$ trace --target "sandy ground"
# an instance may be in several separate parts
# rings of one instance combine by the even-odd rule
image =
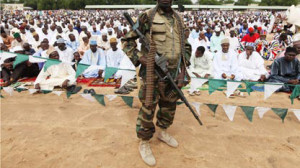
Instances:
[[[79,95],[72,95],[69,100],[64,93],[59,97],[52,93],[46,94],[31,95],[27,92],[15,92],[12,97],[2,92],[5,98],[1,100],[1,154],[2,168],[126,168],[147,167],[140,158],[138,151],[138,141],[135,131],[135,123],[140,104],[135,97],[133,108],[129,108],[119,97],[110,102],[106,99],[106,108],[96,102],[90,102]],[[260,120],[255,110],[252,123],[248,121],[241,109],[238,108],[233,122],[229,121],[222,108],[218,107],[215,119],[206,105],[201,107],[201,116],[204,126],[199,126],[184,104],[178,107],[174,123],[168,131],[179,141],[179,147],[174,149],[159,141],[155,135],[151,142],[152,149],[157,160],[156,168],[166,168],[170,167],[177,168],[193,168],[197,167],[212,168],[220,167],[233,168],[239,167],[248,168],[298,168],[300,164],[300,123],[292,112],[288,113],[284,123],[271,111],[265,114],[264,118]],[[264,103],[263,98],[263,93],[254,93],[246,98],[227,99],[222,92],[216,92],[209,96],[207,90],[199,97],[188,97],[189,100],[205,103],[218,103],[225,104],[293,108],[300,108],[300,103],[298,99],[293,106],[285,93],[275,94]],[[113,89],[96,88],[96,93],[113,94]]]

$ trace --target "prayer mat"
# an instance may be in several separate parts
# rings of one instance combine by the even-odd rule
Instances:
[[[84,84],[88,85],[92,83],[96,78],[86,78],[78,77],[76,82],[79,84]]]
[[[18,81],[20,82],[35,82],[36,78],[37,77],[32,77],[34,78],[23,78]]]
[[[114,87],[119,88],[120,86],[120,80],[118,83],[116,79],[109,79],[105,82],[104,83],[104,78],[97,78],[87,86],[94,87]]]

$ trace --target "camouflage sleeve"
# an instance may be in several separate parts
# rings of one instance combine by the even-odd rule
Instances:
[[[136,32],[132,30],[126,34],[124,38],[122,38],[122,42],[124,47],[123,50],[130,59],[135,66],[139,66],[140,62],[138,61],[140,57],[144,55],[144,53],[143,53],[136,48],[137,47],[136,40],[137,39],[139,38]],[[140,30],[142,34],[145,34],[148,30],[149,32],[149,26],[147,22],[148,20],[147,13],[142,13],[138,18],[139,30]]]
[[[192,49],[191,44],[187,41],[189,40],[185,40],[185,54],[184,52],[185,60],[186,60],[185,63],[186,65],[184,66],[188,67],[190,65],[190,61]]]

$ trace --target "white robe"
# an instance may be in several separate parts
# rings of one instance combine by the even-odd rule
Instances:
[[[192,73],[194,72],[198,74],[202,77],[203,77],[207,74],[212,75],[213,65],[213,63],[208,53],[206,52],[205,52],[202,57],[197,58],[196,56],[195,58],[195,54],[192,54],[190,61],[191,65],[189,67],[188,72],[191,77],[197,77]]]
[[[196,53],[195,52],[199,46],[202,46],[206,49],[204,50],[208,50],[208,48],[210,44],[210,43],[207,37],[205,37],[206,39],[206,41],[202,39],[203,40],[195,39],[191,45],[192,45],[192,53]]]
[[[241,71],[243,81],[244,80],[250,80],[257,81],[260,79],[261,75],[265,75],[268,76],[268,73],[266,69],[265,70],[264,62],[263,58],[260,56],[258,52],[254,51],[248,60],[247,57],[246,52],[244,52],[240,54],[238,59],[240,71]]]
[[[72,62],[73,58],[74,60],[73,50],[71,48],[67,47],[66,48],[64,51],[62,51],[57,47],[54,48],[58,51],[59,55],[59,60],[63,62]]]
[[[69,80],[68,85],[69,86],[76,84],[76,80],[75,77],[76,73],[72,67],[71,65],[65,63],[61,63],[59,64],[50,66],[45,72],[44,69],[44,68],[41,70],[34,84],[35,85],[39,83],[42,90],[53,90],[55,86],[63,87],[62,86],[63,82],[68,79]],[[50,76],[48,79],[46,78],[49,76]]]
[[[228,53],[224,53],[221,51],[219,51],[215,54],[213,62],[213,75],[215,79],[223,79],[222,76],[223,73],[225,73],[227,77],[230,77],[231,75],[235,75],[235,80],[241,80],[241,76],[239,72],[238,61],[238,57],[237,59],[238,54],[233,50],[229,50]]]

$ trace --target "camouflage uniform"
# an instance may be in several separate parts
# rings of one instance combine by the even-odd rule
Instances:
[[[175,91],[171,89],[170,85],[167,81],[163,82],[159,82],[157,77],[155,75],[155,81],[153,97],[153,108],[150,109],[145,106],[146,74],[146,67],[142,65],[140,71],[139,75],[142,79],[139,94],[139,98],[143,105],[141,108],[137,119],[136,130],[138,138],[145,140],[151,139],[155,131],[155,127],[153,121],[156,105],[159,104],[159,109],[157,113],[157,126],[165,129],[169,127],[173,122],[176,109],[176,103],[179,98]],[[176,79],[178,73],[181,66],[188,67],[189,62],[191,47],[186,41],[185,46],[185,61],[182,61],[181,56],[180,31],[177,24],[182,23],[183,25],[183,21],[179,22],[176,18],[174,12],[168,15],[158,8],[154,16],[152,23],[152,38],[155,43],[157,53],[168,58],[168,69],[174,79]],[[147,50],[143,44],[140,51],[137,50],[135,41],[138,37],[134,31],[130,31],[122,40],[124,44],[124,50],[135,66],[139,66],[140,64],[138,60],[142,56],[147,56]],[[151,9],[140,15],[138,20],[139,24],[139,30],[150,40],[150,35],[149,14]],[[163,99],[162,92],[165,95]]]

